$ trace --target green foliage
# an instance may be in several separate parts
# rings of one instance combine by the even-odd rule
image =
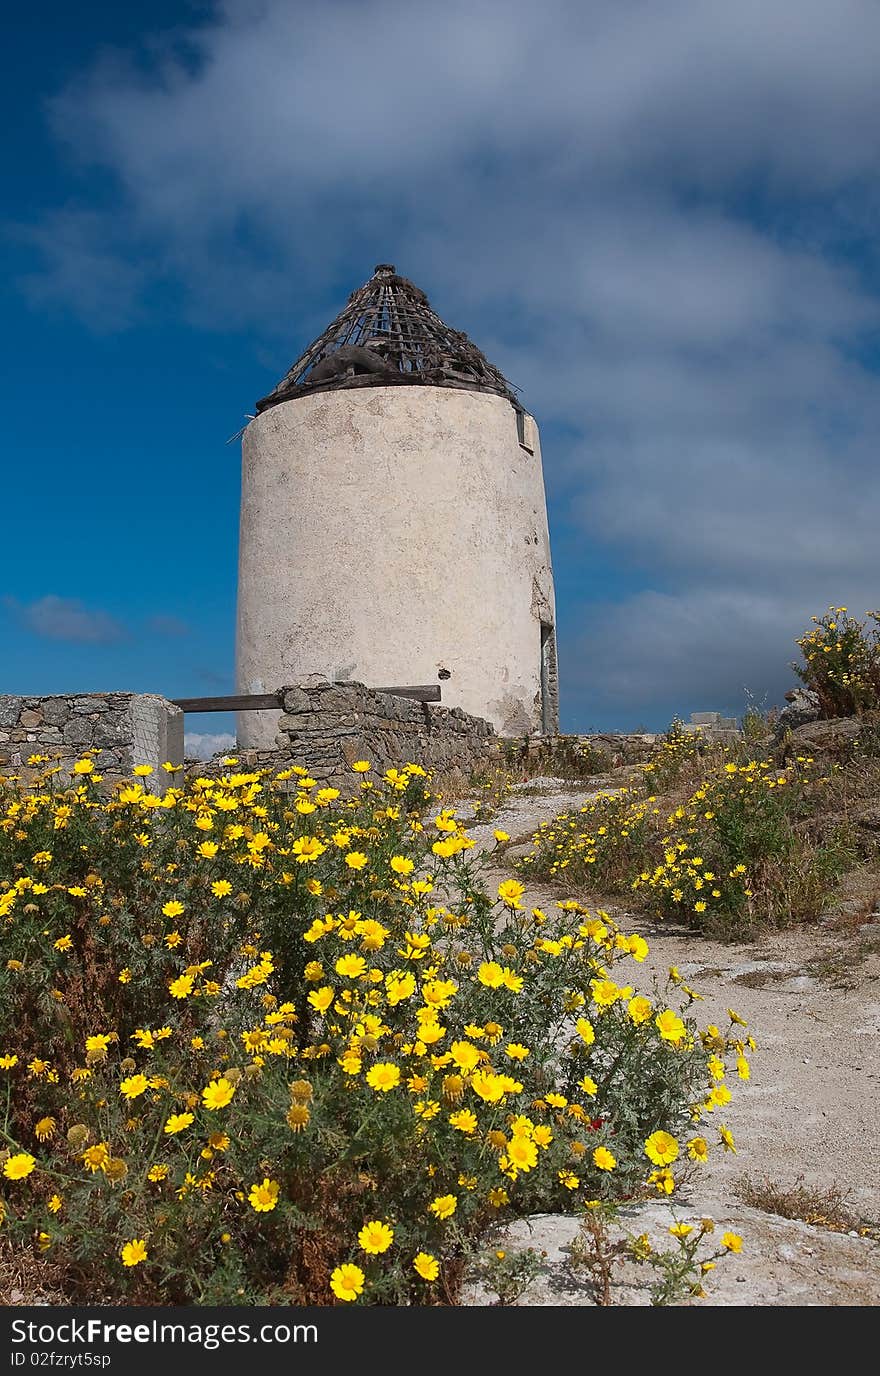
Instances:
[[[701,1033],[691,1013],[691,993],[675,980],[646,997],[631,982],[647,944],[571,899],[546,912],[525,907],[523,885],[513,878],[490,890],[473,842],[450,809],[428,813],[425,772],[410,764],[378,779],[359,761],[346,796],[296,770],[183,781],[159,796],[143,780],[104,791],[88,757],[67,789],[50,770],[30,788],[10,779],[0,791],[0,910],[6,958],[0,977],[0,1140],[0,1214],[15,1249],[46,1251],[63,1274],[70,1299],[169,1304],[436,1303],[453,1298],[463,1265],[493,1223],[525,1214],[674,1188],[674,1165],[704,1108],[718,1106],[718,1056],[746,1054],[738,1034]],[[646,1144],[661,1128],[675,1147],[659,1170]]]
[[[823,716],[827,718],[848,716],[880,708],[880,611],[868,612],[872,627],[851,617],[845,607],[832,607],[820,618],[813,617],[814,628],[797,641],[805,662],[803,666],[794,663],[792,667],[806,686],[817,694]]]

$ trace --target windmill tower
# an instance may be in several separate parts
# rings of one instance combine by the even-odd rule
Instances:
[[[503,377],[464,334],[448,327],[431,308],[426,295],[388,264],[380,264],[339,315],[256,408],[257,415],[244,431],[237,623],[237,692],[265,693],[314,673],[373,686],[442,683],[443,703],[489,719],[503,735],[552,732],[558,728],[554,593],[538,428]],[[274,748],[277,714],[252,712],[239,714],[239,744],[253,748]]]

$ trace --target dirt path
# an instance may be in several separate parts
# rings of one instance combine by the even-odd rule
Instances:
[[[744,1236],[745,1251],[714,1271],[708,1303],[723,1305],[871,1305],[880,1303],[880,1244],[872,1239],[788,1219],[744,1205],[736,1183],[744,1176],[788,1190],[799,1181],[818,1192],[843,1191],[853,1216],[877,1225],[880,1211],[880,911],[858,925],[807,927],[768,935],[746,945],[719,944],[683,930],[648,924],[606,904],[626,930],[638,930],[651,944],[643,969],[645,985],[674,965],[705,1000],[699,1007],[700,1021],[726,1025],[729,1006],[744,1018],[757,1042],[750,1082],[739,1084],[723,1116],[737,1143],[737,1154],[716,1151],[682,1204],[698,1218],[706,1212]],[[541,821],[579,805],[593,792],[546,780],[517,787],[489,824],[469,828],[481,849],[491,849],[496,826],[513,838],[507,852],[491,862],[492,877],[510,877],[512,857],[528,849],[528,838]],[[530,1243],[524,1224],[509,1231],[507,1246],[537,1246],[549,1252],[545,1270],[519,1303],[523,1304],[590,1304],[591,1292],[566,1261],[566,1250],[577,1227],[568,1219],[543,1216]],[[663,1205],[642,1208],[638,1228],[663,1233],[669,1221]],[[631,1278],[617,1287],[616,1303],[647,1304],[645,1284]],[[530,906],[552,904],[560,892],[531,883],[526,893]],[[476,1289],[470,1303],[489,1302]]]

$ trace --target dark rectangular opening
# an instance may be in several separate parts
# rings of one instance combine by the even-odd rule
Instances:
[[[552,623],[540,622],[541,638],[540,686],[541,690],[541,729],[543,734],[558,734],[559,715],[558,698],[558,676],[556,652],[555,629]]]

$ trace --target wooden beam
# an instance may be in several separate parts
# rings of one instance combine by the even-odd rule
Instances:
[[[413,699],[425,702],[441,702],[441,689],[439,684],[435,685],[377,687],[371,691]]]
[[[277,693],[272,694],[255,694],[188,698],[172,700],[182,711],[191,713],[208,712],[282,709],[281,696]]]
[[[283,699],[281,693],[270,693],[186,698],[171,701],[184,712],[193,713],[283,709]],[[441,702],[441,689],[439,685],[430,685],[378,687],[371,691],[427,702]],[[343,682],[335,686],[347,686]]]

